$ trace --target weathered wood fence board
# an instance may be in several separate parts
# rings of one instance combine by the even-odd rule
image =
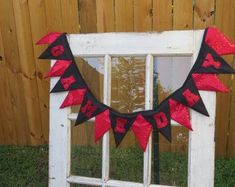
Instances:
[[[35,42],[42,36],[51,31],[56,31],[72,33],[103,32],[108,32],[112,31],[121,32],[132,31],[136,32],[143,31],[157,31],[177,29],[193,29],[204,28],[211,25],[215,25],[231,38],[235,40],[235,0],[229,0],[134,0],[50,0],[11,0],[7,1],[1,1],[0,12],[1,10],[0,21],[0,87],[1,85],[0,98],[1,109],[0,118],[0,144],[34,145],[43,144],[48,142],[48,125],[49,119],[48,115],[49,101],[49,81],[43,78],[43,73],[47,71],[50,63],[39,61],[37,57],[45,47],[35,46]],[[234,76],[220,76],[223,81],[230,89],[230,94],[218,94],[217,101],[218,102],[216,124],[216,155],[235,156],[235,81]],[[186,147],[183,143],[177,142],[176,136],[179,132],[187,135],[187,131],[178,128],[173,130],[174,140],[172,146],[160,137],[161,150],[170,151],[185,151]],[[234,56],[226,56],[227,61],[234,66]],[[84,128],[82,132],[90,133],[92,128],[88,129]],[[81,135],[76,127],[76,136]],[[90,143],[87,136],[87,141],[82,144]],[[129,137],[133,142],[134,138]],[[85,69],[89,68],[84,66]]]

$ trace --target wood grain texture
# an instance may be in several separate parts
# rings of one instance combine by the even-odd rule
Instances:
[[[172,26],[173,21],[172,4],[172,0],[154,0],[153,3],[153,30],[156,31],[160,31],[171,30],[173,25]]]
[[[0,142],[3,144],[5,144],[5,131],[4,133],[5,125],[3,121],[4,119],[4,114],[1,110],[0,115]],[[4,52],[3,43],[2,39],[1,28],[0,29],[0,72],[4,67]],[[3,73],[1,73],[0,80],[0,87],[3,88],[3,85],[2,84],[4,80]],[[2,103],[4,99],[4,95],[0,90],[0,103]],[[1,90],[3,90],[2,88]]]
[[[206,27],[214,24],[215,12],[215,0],[196,0],[194,4],[194,28],[197,29],[202,29]]]
[[[54,31],[60,32],[64,32],[63,20],[62,15],[62,11],[61,0],[45,0],[46,19],[47,28],[49,32]],[[55,30],[52,30],[53,29]]]
[[[25,103],[27,115],[25,116],[28,120],[28,126],[24,127],[26,128],[25,133],[30,135],[30,143],[33,145],[38,145],[45,142],[42,131],[42,125],[40,109],[37,82],[35,73],[36,67],[35,69],[34,58],[33,45],[32,41],[30,23],[29,9],[27,1],[23,0],[13,0],[13,6],[15,17],[16,29],[18,46],[19,50],[19,58],[20,62],[24,93]]]
[[[134,15],[133,8],[133,1],[131,0],[115,0],[115,21],[116,25],[115,28],[116,32],[130,32],[134,30],[134,20],[133,13]]]
[[[44,138],[48,143],[49,119],[49,80],[43,78],[43,74],[49,70],[49,66],[50,66],[49,60],[39,60],[38,57],[45,49],[45,46],[34,45],[41,37],[45,35],[49,32],[53,31],[48,29],[47,24],[45,0],[33,1],[35,0],[28,0],[29,8],[30,20],[31,26],[32,40],[34,56],[34,61],[36,70],[35,72],[37,80],[38,93],[40,109],[42,124],[42,130]]]
[[[72,33],[79,33],[80,31],[79,15],[78,8],[78,0],[61,0],[61,12],[62,22],[63,32]]]
[[[147,32],[152,30],[152,21],[153,17],[152,8],[152,0],[144,0],[146,1],[140,0],[135,0],[134,2],[133,0],[134,14],[134,31],[139,32]]]
[[[97,22],[97,32],[111,32],[115,31],[115,19],[114,4],[114,0],[96,0],[96,4]]]
[[[233,116],[232,118],[232,111],[235,109],[231,107],[233,107],[231,97],[232,99],[232,88],[234,87],[231,87],[234,83],[232,79],[233,76],[229,75],[222,75],[224,76],[220,76],[221,80],[229,87],[231,88],[229,93],[227,94],[218,94],[217,101],[218,105],[216,113],[216,127],[217,125],[216,132],[216,152],[218,156],[226,155],[227,157],[229,152],[233,152],[234,154],[234,151],[228,149],[233,147],[234,146],[232,142],[233,138],[229,138],[233,136],[233,135],[229,133],[235,133],[229,130],[235,130],[234,125],[234,120],[232,124],[231,118],[232,120]],[[217,0],[216,2],[216,6],[215,25],[226,35],[232,39],[235,40],[234,34],[235,30],[235,25],[234,21],[235,17],[234,13],[235,7],[235,2],[232,0]],[[225,57],[225,59],[231,66],[233,63],[234,57],[231,55]]]
[[[185,0],[174,0],[173,9],[173,25],[174,29],[181,29],[179,30],[188,29],[192,29],[193,17],[193,1]]]
[[[79,10],[80,24],[81,30],[80,28],[81,33],[93,33],[97,32],[97,25],[96,27],[97,21],[96,4],[96,0],[79,0]]]
[[[23,85],[22,74],[20,63],[19,54],[17,40],[15,20],[12,1],[5,1],[1,3],[0,9],[1,13],[0,19],[3,47],[4,47],[5,67],[5,75],[3,80],[5,85],[4,89],[8,90],[8,92],[5,96],[6,99],[3,102],[6,108],[4,108],[6,115],[5,119],[7,123],[5,124],[9,130],[8,134],[10,137],[6,138],[11,141],[9,143],[24,145],[29,143],[28,139],[29,135],[27,129],[29,123],[27,117],[25,102]],[[2,77],[4,74],[1,74]]]

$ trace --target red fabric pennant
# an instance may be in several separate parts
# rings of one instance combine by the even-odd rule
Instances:
[[[66,60],[57,60],[53,66],[52,66],[50,70],[44,77],[44,78],[53,77],[61,76],[65,71],[71,63],[73,61],[69,60],[70,61]]]
[[[235,43],[227,37],[217,29],[212,27],[208,28],[205,40],[206,43],[212,48],[220,55],[233,54],[235,53]]]
[[[190,106],[191,107],[197,103],[200,99],[199,95],[193,93],[188,89],[186,89],[182,94],[186,100],[189,107]]]
[[[69,106],[80,105],[82,102],[86,92],[86,89],[76,89],[78,90],[73,90],[69,91],[69,92],[65,99],[60,107],[60,108],[64,108]]]
[[[65,50],[64,46],[62,45],[57,45],[51,48],[51,54],[55,57],[57,57],[63,54]]]
[[[160,112],[156,114],[153,116],[153,117],[156,123],[158,129],[159,129],[163,128],[169,124],[169,122],[165,113],[164,112]]]
[[[216,74],[200,74],[194,73],[193,72],[192,77],[195,82],[196,86],[199,90],[211,91],[224,92],[228,92],[228,88],[220,81]]]
[[[72,84],[76,81],[73,75],[70,76],[65,78],[63,78],[62,77],[61,82],[65,90],[67,90],[70,86]]]
[[[109,111],[108,109],[103,112],[99,114],[95,117],[94,132],[94,137],[96,143],[100,138],[102,138],[105,133],[111,128],[111,123],[109,115]]]
[[[43,37],[36,43],[37,45],[42,44],[50,44],[54,42],[61,34],[62,36],[62,33],[54,32],[52,32],[48,34]]]
[[[170,111],[171,118],[180,124],[191,130],[192,130],[191,122],[190,121],[190,116],[188,108],[182,104],[172,99],[169,99]]]
[[[208,53],[203,63],[202,62],[202,67],[206,68],[209,67],[214,67],[216,69],[220,69],[221,65],[222,64],[218,61],[215,61],[211,54],[209,53]]]
[[[133,123],[131,128],[135,135],[139,143],[139,144],[143,151],[145,151],[147,146],[150,134],[152,132],[152,128],[151,124],[146,121],[142,115],[138,115],[134,122],[135,123]]]

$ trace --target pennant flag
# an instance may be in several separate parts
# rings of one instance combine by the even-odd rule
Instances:
[[[44,78],[53,77],[62,76],[62,75],[72,62],[71,60],[57,60],[53,66],[52,66],[50,70],[44,77]]]
[[[70,47],[65,33],[52,32],[40,39],[36,44],[49,44],[48,48],[40,55],[39,59],[55,59],[57,60],[45,77],[53,77],[60,76],[59,80],[52,89],[50,93],[58,92],[69,91],[60,108],[76,105],[80,105],[79,112],[76,121],[76,125],[80,124],[94,117],[95,117],[94,136],[95,141],[98,141],[111,127],[114,135],[116,146],[120,144],[130,128],[133,132],[139,143],[141,149],[145,151],[153,128],[155,128],[167,139],[171,142],[171,119],[191,130],[192,130],[190,119],[189,107],[196,111],[205,115],[209,116],[206,108],[200,95],[199,90],[227,92],[228,88],[219,80],[216,74],[235,74],[235,71],[220,55],[235,53],[235,43],[224,36],[221,32],[214,28],[209,28],[205,31],[198,57],[182,87],[177,90],[162,102],[156,109],[147,111],[141,111],[130,114],[120,113],[106,105],[98,101],[89,89],[78,68]]]
[[[171,120],[170,116],[169,103],[167,99],[165,102],[161,103],[161,104],[157,109],[157,111],[151,112],[151,113],[147,115],[143,115],[148,122],[155,128],[170,142],[171,142]]]
[[[135,135],[137,139],[142,150],[145,151],[148,143],[150,134],[152,131],[152,127],[150,123],[146,121],[144,117],[142,115],[138,115],[135,120],[131,127],[131,128]]]
[[[220,55],[233,54],[235,53],[235,43],[231,40],[228,38],[222,33],[217,29],[212,27],[211,27],[207,29],[206,34],[205,41],[216,53]]]
[[[76,89],[78,90],[73,90],[69,91],[69,92],[65,99],[60,107],[60,108],[64,108],[69,106],[80,105],[82,102],[86,92],[86,89]]]
[[[66,91],[71,90],[79,89],[81,88],[86,89],[87,87],[76,65],[74,62],[72,62],[69,67],[65,70],[64,74],[61,76],[59,80],[56,84],[51,91],[51,93]]]
[[[62,36],[62,33],[54,32],[52,32],[43,37],[36,43],[37,45],[42,44],[50,44],[54,42],[61,34]]]
[[[82,123],[101,113],[106,109],[105,105],[102,104],[98,102],[96,98],[88,91],[87,91],[83,99],[75,124],[77,125]]]
[[[178,90],[175,94],[173,94],[172,98],[177,101],[189,107],[198,112],[207,116],[209,116],[208,112],[205,106],[197,88],[192,78],[188,78],[183,87]]]
[[[192,76],[193,79],[196,85],[196,86],[199,90],[212,91],[224,92],[228,92],[228,88],[220,81],[216,74],[201,74],[193,73]]]
[[[130,116],[121,116],[118,114],[111,112],[110,113],[111,124],[114,135],[116,146],[117,146],[121,143],[122,139],[123,139],[130,128],[136,117],[137,116],[128,117]]]
[[[105,111],[99,114],[95,117],[94,132],[94,137],[96,143],[100,138],[102,138],[105,133],[111,128],[111,123],[110,118],[109,109],[106,109]]]
[[[190,116],[189,111],[187,107],[180,103],[175,100],[171,99],[169,99],[170,111],[170,115],[172,119],[182,125],[191,130],[192,130],[192,128],[190,120]]]
[[[53,43],[52,42],[49,46],[39,57],[39,59],[54,59],[67,60],[71,60],[73,59],[73,55],[71,51],[68,43],[67,38],[65,34],[61,34]]]
[[[200,56],[199,57],[193,68],[193,72],[196,73],[213,73],[217,74],[221,73],[224,74],[228,74],[235,73],[235,70],[220,56],[212,49],[209,46],[205,45],[204,45],[201,50]]]

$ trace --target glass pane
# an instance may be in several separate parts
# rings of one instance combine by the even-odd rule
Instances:
[[[181,126],[172,126],[172,143],[168,142],[161,134],[155,131],[153,133],[153,148],[152,181],[153,184],[171,185],[178,186],[187,186],[187,158],[188,148],[188,130]],[[176,90],[181,87],[186,79],[191,68],[191,57],[155,57],[154,60],[154,103],[155,107],[167,97]]]
[[[130,113],[134,111],[144,110],[145,96],[145,58],[137,57],[117,57],[112,59],[112,77],[111,100],[111,107],[121,112]],[[110,166],[110,178],[118,180],[141,182],[143,181],[143,153],[140,149],[138,144],[133,134],[130,130],[126,135],[118,148],[116,148],[114,142],[113,133],[111,133],[111,153],[110,157],[111,161]]]
[[[191,67],[191,57],[155,57],[154,60],[154,74],[157,79],[158,101],[158,103],[159,103],[176,90],[181,87],[185,80],[186,80],[187,76],[190,71]]]
[[[94,143],[94,122],[86,122],[82,124],[77,126],[72,125],[72,132],[71,155],[71,171],[72,175],[77,175],[81,176],[94,177],[101,178],[102,153],[101,142]],[[76,62],[82,75],[86,82],[89,87],[98,100],[102,101],[103,95],[103,58],[85,58],[87,59],[76,58]],[[79,105],[72,108],[72,112],[78,113],[79,109]],[[75,186],[85,186],[83,185],[72,185]]]

